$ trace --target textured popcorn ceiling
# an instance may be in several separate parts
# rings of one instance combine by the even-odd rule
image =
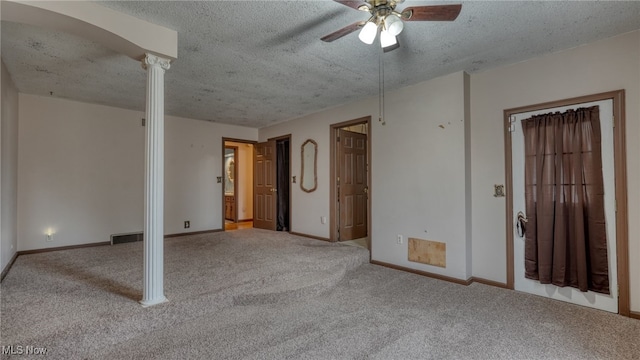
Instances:
[[[261,127],[378,94],[378,45],[363,45],[355,32],[330,44],[318,40],[323,36],[358,20],[366,20],[368,15],[331,1],[207,1],[194,2],[116,1],[99,4],[175,30],[179,33],[179,56],[165,76],[166,114],[197,119],[255,127]],[[495,2],[473,1],[464,3],[460,15],[455,22],[408,22],[399,38],[402,47],[384,55],[385,85],[388,91],[457,71],[477,72],[587,43],[640,28],[640,2]],[[144,111],[146,73],[137,62],[90,41],[63,33],[3,21],[1,32],[2,57],[20,92],[58,97]],[[407,1],[398,7],[436,4],[428,1]]]

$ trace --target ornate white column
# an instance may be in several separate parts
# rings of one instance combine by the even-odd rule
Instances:
[[[164,295],[163,284],[164,277],[163,260],[164,230],[163,226],[164,186],[164,73],[170,66],[170,60],[147,53],[142,62],[143,68],[147,70],[146,117],[146,152],[145,187],[145,210],[143,299],[139,302],[146,307],[168,301]]]

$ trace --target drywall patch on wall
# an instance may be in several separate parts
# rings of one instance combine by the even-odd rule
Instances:
[[[413,238],[408,238],[408,257],[409,261],[446,268],[446,243],[428,240]]]

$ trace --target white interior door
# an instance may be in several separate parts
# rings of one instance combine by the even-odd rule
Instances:
[[[560,112],[581,107],[599,106],[602,137],[602,161],[603,165],[604,199],[609,275],[610,295],[592,292],[582,292],[575,288],[541,284],[537,281],[525,278],[524,257],[524,237],[520,237],[514,223],[514,288],[520,291],[564,301],[616,313],[618,312],[618,294],[616,252],[615,189],[614,172],[613,136],[613,100],[604,100],[570,106],[553,108],[531,112],[515,114],[515,131],[511,133],[512,137],[512,155],[513,219],[517,220],[518,211],[526,212],[525,199],[524,174],[525,170],[524,159],[524,138],[521,121],[534,115],[552,112]]]

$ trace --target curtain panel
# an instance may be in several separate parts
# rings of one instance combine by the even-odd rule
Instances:
[[[604,188],[602,172],[601,136],[598,106],[534,116],[522,121],[525,145],[525,194],[528,223],[525,238],[525,276],[530,279],[538,280],[543,284],[574,287],[585,292],[589,290],[601,293],[609,294],[607,246],[604,205]]]

